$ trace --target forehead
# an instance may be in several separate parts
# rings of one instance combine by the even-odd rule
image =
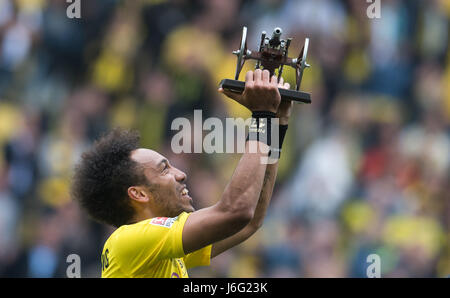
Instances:
[[[131,152],[131,158],[137,162],[141,164],[145,164],[151,166],[151,167],[155,167],[162,161],[166,158],[157,152],[150,149],[143,148],[139,148]]]

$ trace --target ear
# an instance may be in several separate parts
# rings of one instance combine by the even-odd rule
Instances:
[[[139,186],[132,186],[128,188],[128,195],[131,199],[141,203],[148,202],[150,199],[150,194],[147,192],[146,192],[144,188]]]

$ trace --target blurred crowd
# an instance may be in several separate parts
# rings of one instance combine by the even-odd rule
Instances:
[[[236,58],[231,52],[239,48],[243,26],[248,26],[248,49],[257,49],[261,31],[271,32],[277,25],[283,29],[284,37],[293,37],[289,55],[296,58],[306,36],[310,38],[308,62],[313,66],[305,71],[301,89],[312,94],[312,105],[296,104],[291,118],[274,193],[264,225],[251,239],[213,259],[211,266],[192,269],[192,277],[366,277],[367,257],[374,253],[381,257],[381,277],[447,277],[450,273],[450,65],[449,37],[450,2],[446,0],[382,0],[380,18],[368,18],[368,2],[359,0],[151,0],[129,1],[109,0],[81,1],[81,19],[69,19],[65,13],[69,3],[64,0],[0,0],[0,277],[66,277],[67,255],[77,254],[81,257],[81,277],[100,277],[100,250],[113,229],[94,222],[71,200],[69,190],[74,164],[94,140],[115,126],[138,129],[142,136],[142,145],[160,152],[188,175],[187,183],[197,208],[209,206],[218,200],[239,159],[239,154],[174,154],[170,148],[172,119],[193,116],[194,110],[201,109],[204,117],[249,117],[247,110],[217,92],[218,84],[223,78],[234,78]],[[285,67],[284,78],[294,86],[295,72]],[[255,64],[248,61],[239,79]]]

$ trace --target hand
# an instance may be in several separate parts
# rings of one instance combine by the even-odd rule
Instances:
[[[219,88],[219,92],[224,94],[248,108],[251,111],[270,111],[276,114],[281,101],[281,97],[278,88],[277,77],[273,75],[270,79],[270,74],[268,70],[256,69],[258,70],[247,72],[245,79],[245,87],[244,92],[240,94]]]

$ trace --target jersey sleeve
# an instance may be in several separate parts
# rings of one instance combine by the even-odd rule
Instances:
[[[120,231],[114,240],[114,244],[117,256],[120,261],[120,265],[122,269],[128,272],[135,272],[147,268],[156,262],[163,259],[176,258],[183,258],[185,255],[182,243],[182,233],[184,225],[189,214],[184,212],[178,216],[173,218],[159,217],[146,220],[132,225],[124,226],[122,231]]]
[[[208,266],[210,265],[211,253],[212,245],[208,245],[208,246],[188,254],[184,257],[184,261],[187,269],[200,266]]]

